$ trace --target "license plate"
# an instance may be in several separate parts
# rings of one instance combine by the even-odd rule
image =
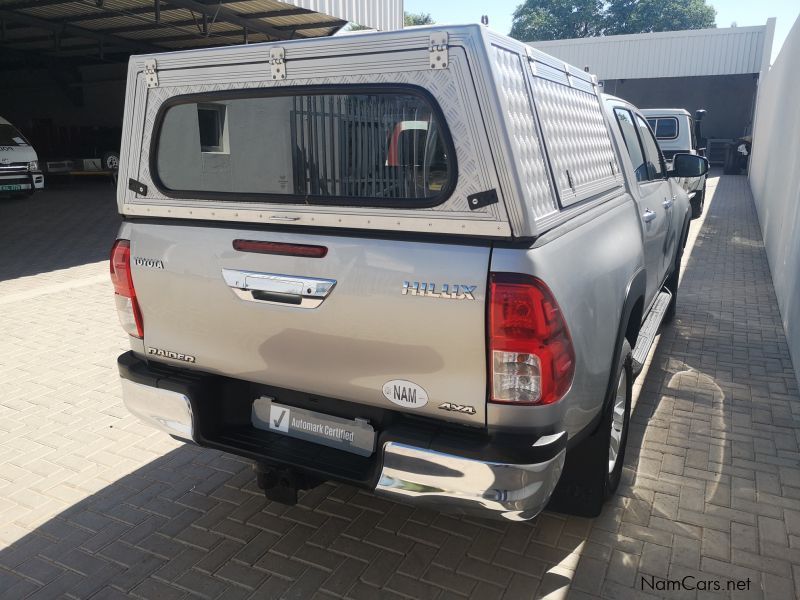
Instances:
[[[30,189],[30,184],[0,184],[0,191],[22,191]]]
[[[305,409],[278,404],[271,397],[261,397],[254,401],[252,407],[251,422],[254,427],[365,456],[373,455],[375,448],[376,434],[374,428],[366,421],[362,419],[349,420]]]

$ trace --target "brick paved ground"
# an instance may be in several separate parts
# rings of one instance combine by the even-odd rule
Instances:
[[[121,406],[114,359],[126,346],[111,300],[105,259],[118,222],[110,188],[51,191],[24,202],[0,202],[0,598],[280,598],[433,598],[642,597],[640,576],[752,579],[752,589],[733,598],[792,598],[800,594],[800,404],[753,207],[743,177],[711,178],[706,219],[694,223],[680,295],[679,319],[665,331],[638,388],[623,484],[600,518],[591,520],[546,513],[530,524],[510,524],[457,518],[405,507],[346,486],[327,484],[305,495],[296,508],[266,502],[257,490],[247,463],[218,453],[181,445],[138,424]],[[665,598],[693,598],[694,592],[669,592]]]

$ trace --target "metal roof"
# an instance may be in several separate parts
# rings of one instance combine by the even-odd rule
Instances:
[[[601,80],[696,76],[760,73],[769,60],[775,21],[771,18],[763,26],[690,30],[532,42],[530,45],[576,66],[586,67]]]
[[[225,0],[0,0],[0,53],[8,56],[34,53],[44,55],[89,60],[120,60],[135,52],[157,52],[181,49],[333,35],[351,20],[376,29],[399,29],[403,22],[403,0],[389,0],[378,2],[371,0]]]

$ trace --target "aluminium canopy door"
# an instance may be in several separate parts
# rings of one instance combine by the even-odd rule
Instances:
[[[120,211],[126,215],[359,228],[507,237],[511,231],[490,148],[501,143],[487,135],[468,62],[480,53],[480,35],[466,27],[451,32],[445,53],[446,68],[431,69],[431,30],[349,36],[223,49],[183,52],[131,58],[125,127],[131,132],[129,146],[123,149],[122,181],[132,185],[119,191]],[[181,164],[172,163],[172,173],[159,173],[159,157],[182,151]],[[420,102],[398,102],[389,110],[393,89],[413,96]],[[379,104],[358,100],[359,92],[382,94]],[[436,181],[443,157],[449,168],[447,180]],[[439,129],[427,129],[432,116]],[[452,143],[449,153],[442,154],[445,143]],[[171,135],[180,129],[185,140]],[[322,86],[332,93],[318,95]],[[351,104],[343,105],[346,91]]]

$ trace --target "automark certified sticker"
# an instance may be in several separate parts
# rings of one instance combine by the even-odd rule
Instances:
[[[301,408],[278,404],[272,398],[264,396],[252,402],[251,421],[255,428],[274,432],[358,454],[364,456],[369,456],[375,451],[376,435],[374,428],[363,418],[347,419]]]
[[[383,393],[386,398],[397,405],[409,408],[420,408],[425,406],[428,401],[428,396],[426,391],[420,386],[410,381],[397,379],[386,382],[383,386]]]

